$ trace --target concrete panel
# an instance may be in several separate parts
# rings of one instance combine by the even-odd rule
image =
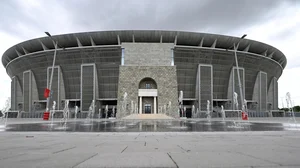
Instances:
[[[271,81],[268,88],[268,103],[272,103],[269,105],[271,106],[270,110],[278,110],[278,84],[276,76],[275,78],[274,76],[271,80]]]
[[[30,105],[31,107],[31,72],[29,71],[23,73],[23,111],[29,112],[31,110]]]
[[[33,100],[39,100],[38,97],[37,87],[33,72],[30,70],[23,72],[23,111],[27,112],[31,112],[32,110],[32,106]]]
[[[60,83],[59,74],[60,72],[59,67],[56,66],[53,70],[53,75],[52,80],[51,91],[50,104],[51,108],[54,100],[56,103],[56,109],[61,109],[62,105],[61,106],[60,92],[59,81]],[[48,67],[47,70],[47,88],[49,88],[51,75],[52,71],[52,67]]]
[[[20,83],[18,79],[18,76],[14,76],[11,81],[11,110],[21,110],[23,109],[20,109],[19,105],[23,102],[23,95],[22,95],[23,93],[21,89]]]
[[[56,101],[57,102],[57,106],[56,108],[60,110],[63,109],[62,103],[61,101],[65,99],[65,90],[63,76],[60,66],[55,66],[53,71],[52,86],[51,90],[53,95],[51,97],[50,102]],[[47,70],[47,88],[49,88],[49,84],[51,75],[52,67],[48,67]]]
[[[260,87],[261,85],[260,94],[260,106],[261,104],[260,108],[260,111],[263,112],[267,111],[268,110],[267,107],[267,73],[263,72],[261,72],[260,81]]]
[[[148,97],[152,96],[153,98],[153,96],[157,96],[157,89],[139,89],[138,94],[138,96]]]
[[[266,112],[267,110],[267,73],[260,71],[257,75],[257,76],[254,89],[253,92],[253,100],[258,103],[257,106],[257,112]]]
[[[237,71],[237,67],[232,67],[231,73],[230,75],[228,87],[228,91],[227,93],[228,97],[227,98],[231,100],[231,109],[234,110],[240,110],[243,103],[242,104],[240,95],[241,96],[239,83]],[[244,68],[240,67],[239,68],[240,79],[243,94],[242,92],[243,99],[245,99],[245,76],[245,72]],[[233,94],[235,91],[238,95],[238,99],[239,109],[236,109],[234,105],[233,104]]]

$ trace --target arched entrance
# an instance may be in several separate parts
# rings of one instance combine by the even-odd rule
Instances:
[[[155,81],[151,78],[145,78],[140,81],[139,86],[138,94],[139,98],[139,114],[157,114],[157,85]]]

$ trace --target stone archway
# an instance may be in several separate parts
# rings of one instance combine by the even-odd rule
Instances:
[[[157,85],[154,79],[147,77],[145,78],[144,78],[140,81],[139,85],[139,89],[148,89],[147,88],[147,83],[148,85],[149,83],[148,87],[150,84],[150,88],[148,88],[149,89],[157,89]]]
[[[145,78],[143,78],[139,83],[139,88],[138,92],[139,100],[139,114],[157,114],[157,85],[154,79],[147,77]]]

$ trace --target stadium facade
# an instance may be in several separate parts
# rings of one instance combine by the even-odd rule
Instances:
[[[126,30],[124,31],[109,31],[89,32],[59,35],[34,39],[23,42],[9,48],[2,56],[2,62],[8,74],[11,78],[11,110],[30,112],[44,111],[46,107],[46,100],[44,96],[44,89],[48,87],[55,48],[53,40],[58,42],[60,48],[58,48],[53,77],[51,102],[56,100],[58,109],[62,109],[65,100],[69,100],[69,106],[71,110],[77,105],[81,112],[88,111],[92,100],[95,100],[95,115],[101,108],[102,114],[107,104],[109,112],[115,107],[118,118],[134,113],[145,114],[166,113],[171,116],[178,117],[178,100],[179,92],[183,90],[183,105],[186,109],[188,118],[193,104],[201,112],[205,112],[207,108],[207,99],[211,102],[209,107],[211,111],[217,110],[222,104],[226,110],[234,110],[233,99],[234,92],[240,95],[237,73],[238,69],[240,73],[243,94],[247,102],[249,112],[264,113],[278,108],[278,86],[277,82],[282,73],[287,61],[283,53],[272,46],[257,41],[222,35],[189,32],[148,30]],[[238,67],[236,67],[233,47],[234,43],[239,45],[237,49]],[[124,94],[128,94],[125,103]],[[239,98],[237,103],[242,104]]]

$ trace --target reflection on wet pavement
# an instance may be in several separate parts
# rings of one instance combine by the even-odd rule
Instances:
[[[244,122],[222,121],[215,121],[207,122],[209,121],[186,120],[112,120],[90,121],[84,121],[71,121],[64,125],[62,123],[56,122],[52,124],[48,123],[40,123],[18,124],[10,124],[2,128],[1,127],[1,131],[56,131],[79,132],[210,132],[245,131],[273,131],[296,130],[300,129],[300,127],[296,126],[292,126],[288,124],[278,123],[266,123]]]

